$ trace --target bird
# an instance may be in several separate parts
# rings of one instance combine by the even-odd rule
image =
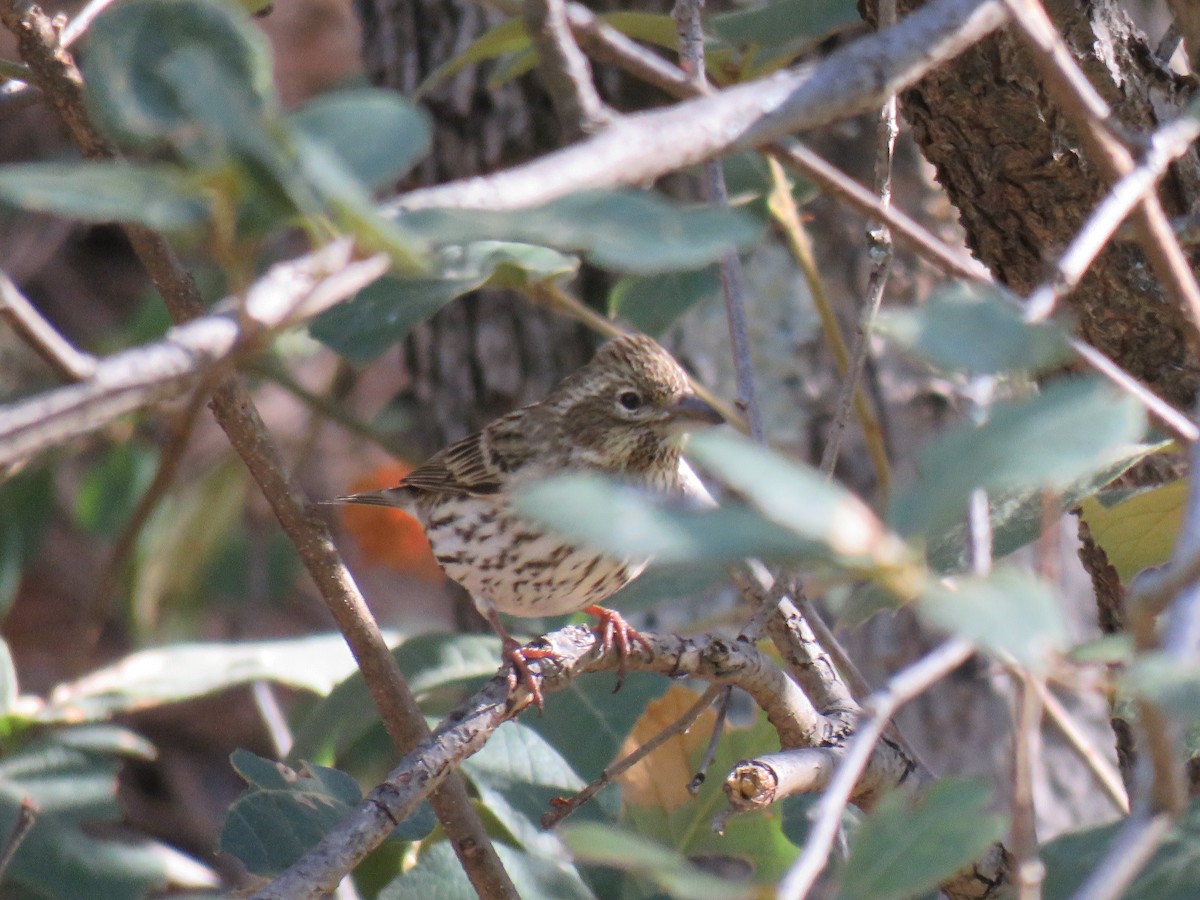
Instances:
[[[607,651],[615,644],[623,664],[634,642],[646,642],[618,613],[599,605],[642,572],[650,560],[616,558],[550,533],[519,515],[511,506],[512,497],[524,487],[567,472],[599,472],[655,493],[708,500],[707,490],[682,455],[682,435],[691,430],[724,422],[722,414],[696,394],[683,367],[653,339],[641,334],[625,334],[603,344],[588,363],[564,379],[540,401],[510,412],[431,457],[390,489],[341,496],[330,502],[399,507],[414,516],[424,529],[436,558],[448,577],[466,589],[477,608],[500,637],[514,675],[527,686],[539,710],[543,698],[526,662],[552,655],[549,651],[523,647],[512,638],[497,614],[535,618],[584,611],[600,620],[598,631]]]

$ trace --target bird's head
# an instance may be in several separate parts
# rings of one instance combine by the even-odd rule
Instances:
[[[725,421],[713,407],[696,395],[684,370],[659,344],[644,335],[625,335],[604,344],[589,363],[561,384],[549,399],[562,419],[563,436],[568,445],[583,452],[585,464],[619,472],[644,470],[660,463],[666,453],[678,453],[675,437],[682,432]]]

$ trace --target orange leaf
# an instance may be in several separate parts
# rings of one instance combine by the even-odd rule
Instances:
[[[359,545],[367,561],[434,583],[445,581],[445,575],[435,559],[420,523],[408,513],[401,509],[349,504],[341,507],[341,517],[343,526]],[[395,486],[406,475],[413,470],[413,466],[402,460],[379,467],[352,483],[351,491],[357,493]]]
[[[707,743],[715,723],[715,712],[710,708],[701,715],[688,732],[676,735],[620,777],[625,802],[631,805],[659,807],[668,812],[693,799],[686,787],[694,775],[692,760]],[[687,688],[677,685],[671,687],[663,696],[649,703],[622,746],[620,756],[624,757],[674,723],[699,699],[699,694]]]

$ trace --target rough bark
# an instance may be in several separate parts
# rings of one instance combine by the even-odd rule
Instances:
[[[582,329],[560,315],[538,309],[510,293],[488,289],[456,301],[416,331],[409,342],[406,363],[410,370],[418,440],[430,452],[521,404],[539,399],[558,379],[587,360],[594,342]],[[560,133],[547,97],[529,78],[494,89],[486,84],[490,73],[472,65],[421,98],[433,126],[433,150],[413,175],[414,184],[431,184],[490,171],[556,147]],[[488,28],[504,19],[474,0],[356,0],[364,31],[364,59],[371,81],[411,95],[437,66],[455,57]]]
[[[1043,89],[1027,51],[1011,29],[984,42],[930,75],[902,97],[904,114],[960,216],[970,247],[1001,281],[1020,293],[1029,290],[1046,272],[1045,261],[1068,243],[1106,188],[1095,168],[1083,155],[1059,111]],[[1200,383],[1200,356],[1185,314],[1165,298],[1139,249],[1123,241],[1109,248],[1067,302],[1077,320],[1080,334],[1177,405],[1189,406]],[[1113,110],[1118,121],[1132,133],[1148,131],[1182,111],[1192,85],[1165,68],[1116,2],[1052,0],[1045,4],[1083,70]],[[1174,167],[1160,194],[1169,215],[1192,209],[1200,195],[1195,150]],[[900,3],[903,12],[921,4],[910,0]]]

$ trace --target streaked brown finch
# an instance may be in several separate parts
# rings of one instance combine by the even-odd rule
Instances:
[[[511,509],[510,498],[520,487],[566,472],[602,472],[658,493],[702,497],[708,494],[681,454],[681,434],[694,427],[722,423],[722,415],[695,394],[683,369],[663,348],[646,336],[628,334],[604,344],[589,363],[565,379],[540,402],[513,411],[440,452],[402,479],[395,488],[336,498],[338,502],[400,507],[415,516],[424,528],[436,558],[449,577],[464,587],[504,642],[504,652],[541,707],[541,696],[525,662],[548,655],[548,651],[523,648],[504,629],[497,612],[525,618],[558,615],[582,610],[599,618],[606,649],[615,644],[622,658],[641,637],[616,613],[598,605],[642,572],[649,560],[620,559],[571,543],[524,520]]]

